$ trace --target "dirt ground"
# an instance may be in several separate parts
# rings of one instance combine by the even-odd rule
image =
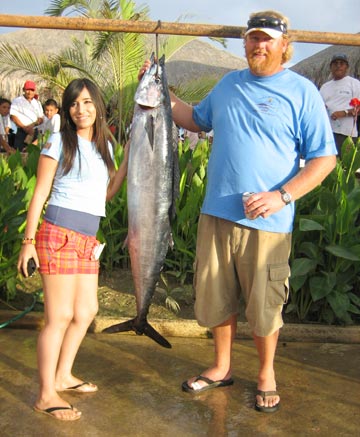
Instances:
[[[130,269],[117,269],[105,274],[100,274],[98,291],[99,309],[98,316],[102,317],[121,318],[133,318],[136,314],[136,301],[134,293],[133,282]],[[164,319],[168,320],[175,319],[195,319],[193,307],[194,303],[193,292],[193,288],[191,284],[183,286],[173,282],[166,287],[160,280],[153,297],[149,312],[148,319]],[[32,311],[39,312],[43,312],[43,306],[41,292],[42,288],[40,276],[37,271],[33,277],[23,280],[23,286],[19,288],[15,298],[9,302],[6,302],[4,297],[0,295],[0,310],[12,310],[21,311],[33,305]],[[294,313],[288,315],[284,310],[283,315],[284,323],[301,323]],[[244,314],[244,304],[240,301],[240,313],[237,321],[243,322],[246,321]],[[40,293],[35,303],[36,292]]]
[[[133,290],[133,282],[130,270],[114,270],[113,272],[100,275],[98,292],[99,306],[99,315],[113,317],[134,317],[136,314],[136,302]],[[174,284],[170,287],[170,291],[166,292],[164,284],[160,282],[154,294],[150,308],[149,314],[149,318],[158,319],[174,319],[178,318],[189,319],[194,319],[193,304],[193,293],[191,285],[187,285],[180,290],[178,285]],[[41,292],[41,281],[39,273],[35,273],[34,276],[23,281],[23,287],[19,288],[14,300],[7,302],[0,294],[0,309],[21,311],[33,304],[36,292]],[[40,295],[32,311],[43,311],[42,297]],[[175,301],[179,306],[178,312],[171,310],[170,306],[175,307]]]

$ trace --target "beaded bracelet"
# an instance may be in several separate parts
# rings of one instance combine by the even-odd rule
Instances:
[[[23,238],[22,242],[23,246],[25,244],[30,244],[34,245],[36,244],[36,240],[33,238]]]

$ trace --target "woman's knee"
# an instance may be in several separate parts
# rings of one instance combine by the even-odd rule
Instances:
[[[96,304],[89,306],[76,309],[74,315],[74,321],[75,323],[86,324],[90,324],[93,320],[98,312],[98,305],[96,302]]]
[[[45,321],[45,326],[53,326],[64,331],[66,330],[72,321],[74,317],[74,313],[71,311],[63,311],[55,314],[46,314]]]

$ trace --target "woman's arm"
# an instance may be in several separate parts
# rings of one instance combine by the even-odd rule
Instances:
[[[112,199],[113,197],[117,192],[121,186],[127,174],[128,162],[129,149],[130,145],[130,141],[129,141],[125,144],[124,149],[124,157],[122,162],[121,163],[119,168],[110,182],[108,187],[107,192],[106,200],[108,201]]]
[[[28,260],[32,257],[34,258],[37,266],[39,266],[39,262],[35,248],[35,244],[31,244],[31,240],[35,241],[35,237],[40,217],[45,203],[49,195],[58,165],[58,162],[52,158],[40,154],[37,172],[37,180],[33,196],[30,202],[29,209],[27,215],[27,221],[24,236],[28,244],[23,245],[19,255],[17,267],[19,271],[26,272],[26,267]]]

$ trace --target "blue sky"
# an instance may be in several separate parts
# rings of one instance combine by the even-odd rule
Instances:
[[[353,33],[360,32],[360,7],[359,0],[342,0],[335,2],[329,2],[329,0],[304,0],[298,1],[284,0],[171,0],[150,0],[146,1],[138,1],[137,5],[149,5],[151,19],[171,22],[178,20],[182,15],[188,17],[180,21],[208,24],[217,24],[241,26],[245,26],[249,15],[252,12],[269,9],[277,10],[288,16],[292,29],[326,32]],[[51,0],[11,0],[7,1],[1,0],[0,13],[5,14],[38,15],[43,15],[44,10],[50,5]],[[293,64],[327,47],[320,44],[296,43]],[[242,40],[228,39],[228,51],[238,56],[244,56]],[[4,27],[0,29],[0,33],[8,32],[12,29]]]

